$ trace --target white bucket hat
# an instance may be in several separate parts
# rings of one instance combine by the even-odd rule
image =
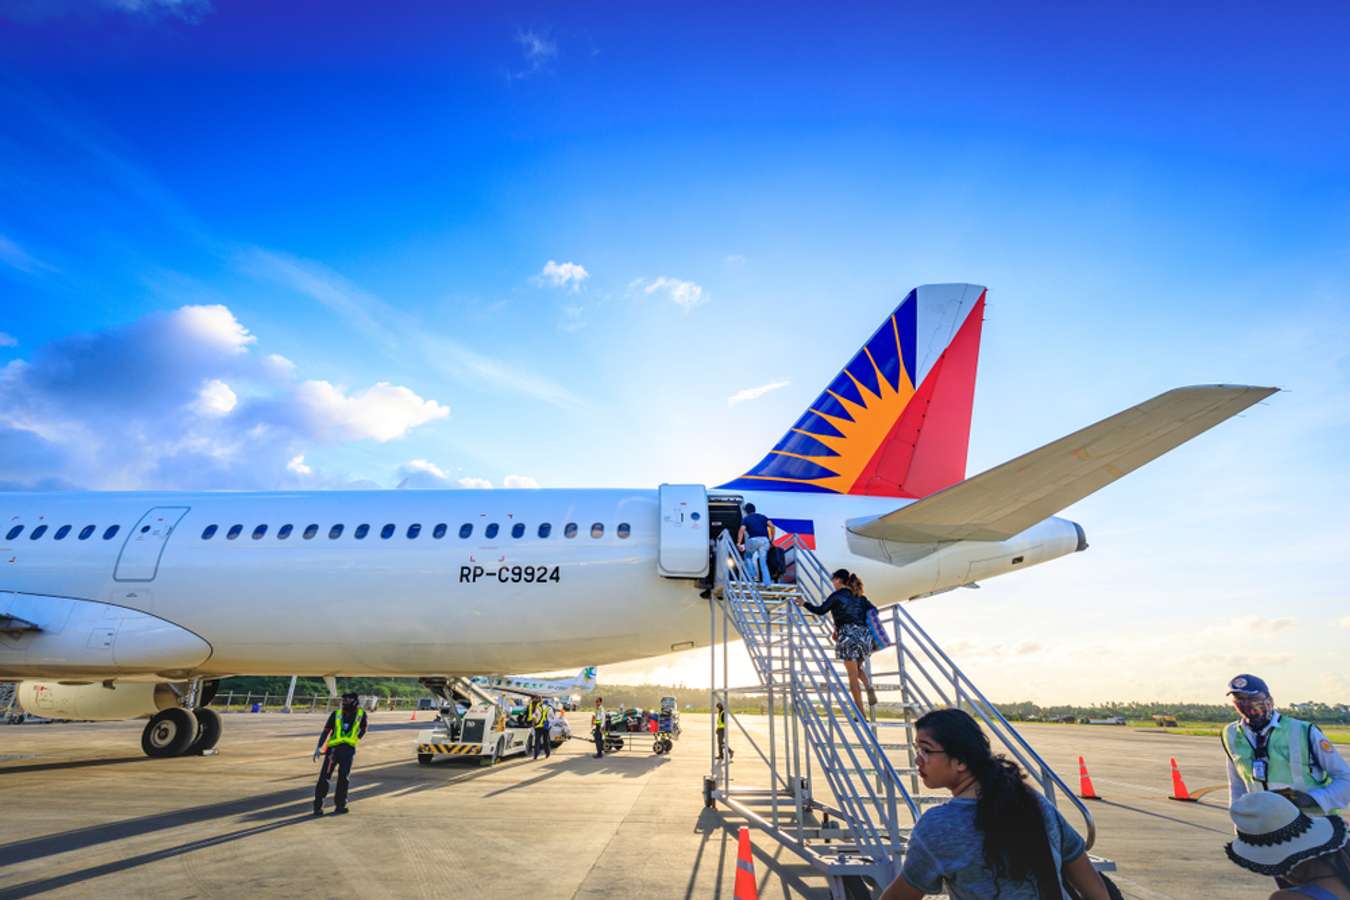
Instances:
[[[1258,791],[1241,796],[1231,807],[1230,814],[1238,838],[1225,847],[1229,858],[1238,865],[1261,874],[1274,876],[1286,874],[1300,863],[1335,851],[1347,845],[1346,823],[1338,817],[1309,817],[1282,795],[1267,791]]]

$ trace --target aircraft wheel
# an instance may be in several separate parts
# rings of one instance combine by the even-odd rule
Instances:
[[[195,739],[185,752],[185,755],[199,755],[214,748],[222,735],[223,726],[221,716],[214,710],[200,706],[192,711],[197,723],[197,735]]]
[[[428,765],[432,762],[433,754],[427,753],[419,753],[417,757],[419,765]]]
[[[197,729],[197,720],[190,711],[180,708],[170,708],[162,711],[152,717],[142,733],[142,747],[147,756],[158,758],[164,758],[182,755],[195,740]]]

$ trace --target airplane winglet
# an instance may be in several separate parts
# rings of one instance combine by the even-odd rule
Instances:
[[[1279,388],[1238,385],[1204,385],[1176,388],[899,509],[883,515],[849,520],[848,531],[866,537],[897,542],[927,543],[960,540],[993,541],[1006,540],[1277,392]]]

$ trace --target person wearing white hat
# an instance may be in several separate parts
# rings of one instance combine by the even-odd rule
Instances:
[[[1254,872],[1275,877],[1281,888],[1270,895],[1270,900],[1302,900],[1309,897],[1318,900],[1350,900],[1350,855],[1347,851],[1346,823],[1337,816],[1309,816],[1282,795],[1271,791],[1257,791],[1240,796],[1230,807],[1237,838],[1226,846],[1227,855],[1236,864]]]

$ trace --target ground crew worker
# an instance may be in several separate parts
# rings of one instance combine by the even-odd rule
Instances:
[[[551,743],[549,734],[550,730],[549,726],[550,712],[548,705],[543,700],[536,700],[532,722],[534,733],[533,759],[537,760],[541,750],[546,758],[551,757]]]
[[[602,758],[604,751],[604,738],[605,712],[602,698],[597,697],[595,701],[595,707],[592,719],[592,734],[596,749],[595,758]]]
[[[338,776],[334,797],[335,815],[348,813],[347,800],[350,773],[358,743],[364,736],[368,725],[364,709],[359,708],[359,698],[354,692],[342,695],[341,707],[329,716],[319,738],[313,757],[317,762],[322,751],[324,759],[316,786],[313,813],[316,817],[323,815],[323,803],[329,791],[330,780],[335,770]]]
[[[1317,816],[1333,814],[1350,806],[1350,767],[1316,725],[1281,714],[1276,710],[1266,683],[1255,675],[1241,674],[1229,681],[1229,694],[1241,718],[1225,727],[1220,737],[1228,760],[1230,804],[1250,791],[1268,790],[1280,793],[1308,814]]]
[[[724,707],[722,702],[717,702],[716,707],[715,728],[718,757],[730,760],[734,755],[734,751],[729,750],[726,746],[726,719]]]

